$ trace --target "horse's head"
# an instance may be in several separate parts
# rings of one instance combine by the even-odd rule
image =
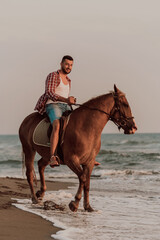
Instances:
[[[135,123],[134,118],[132,115],[130,107],[124,93],[122,93],[114,84],[114,90],[113,94],[115,102],[114,107],[111,113],[110,119],[117,125],[119,129],[121,128],[123,129],[125,134],[134,134],[137,129],[137,127]]]

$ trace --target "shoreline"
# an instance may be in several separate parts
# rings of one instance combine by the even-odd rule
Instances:
[[[16,202],[11,198],[26,198],[30,199],[30,191],[28,183],[26,179],[8,177],[4,178],[0,177],[0,228],[1,230],[0,235],[0,239],[5,240],[26,240],[31,239],[48,240],[55,239],[51,235],[62,229],[56,227],[50,222],[37,215],[21,210],[11,204]],[[71,183],[46,181],[47,189],[49,191],[56,191],[62,189],[66,189],[70,186],[74,185]],[[39,186],[39,181],[37,181],[37,186]],[[35,187],[36,191],[40,187]]]

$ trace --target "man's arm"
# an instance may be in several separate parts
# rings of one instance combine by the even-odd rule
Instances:
[[[65,97],[58,96],[58,101],[61,101],[66,103],[70,105],[71,104],[77,103],[76,102],[76,98],[75,98],[72,96],[71,96],[67,98],[63,98]]]
[[[45,85],[45,88],[46,96],[53,101],[57,101],[58,100],[58,96],[55,92],[55,88],[59,85],[58,78],[57,79],[55,73],[50,73],[47,77]]]

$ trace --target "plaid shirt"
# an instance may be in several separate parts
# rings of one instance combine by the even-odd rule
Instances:
[[[59,70],[54,72],[53,72],[48,75],[46,79],[45,86],[45,92],[39,99],[36,105],[34,110],[36,110],[41,114],[43,114],[45,111],[45,106],[48,99],[50,99],[55,102],[58,100],[58,96],[55,92],[56,86],[57,88],[60,83],[60,77]],[[67,76],[67,78],[69,82],[69,86],[71,87],[71,81]]]

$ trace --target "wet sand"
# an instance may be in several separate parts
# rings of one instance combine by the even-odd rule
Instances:
[[[0,240],[26,240],[30,239],[47,240],[51,240],[51,234],[55,234],[59,229],[59,228],[54,227],[52,223],[43,219],[40,217],[35,215],[18,209],[11,204],[15,201],[11,198],[30,198],[30,192],[27,180],[23,179],[9,178],[0,178]],[[72,184],[69,183],[57,182],[46,181],[47,190],[54,190],[65,189]],[[39,181],[38,183],[37,191],[39,188]]]

